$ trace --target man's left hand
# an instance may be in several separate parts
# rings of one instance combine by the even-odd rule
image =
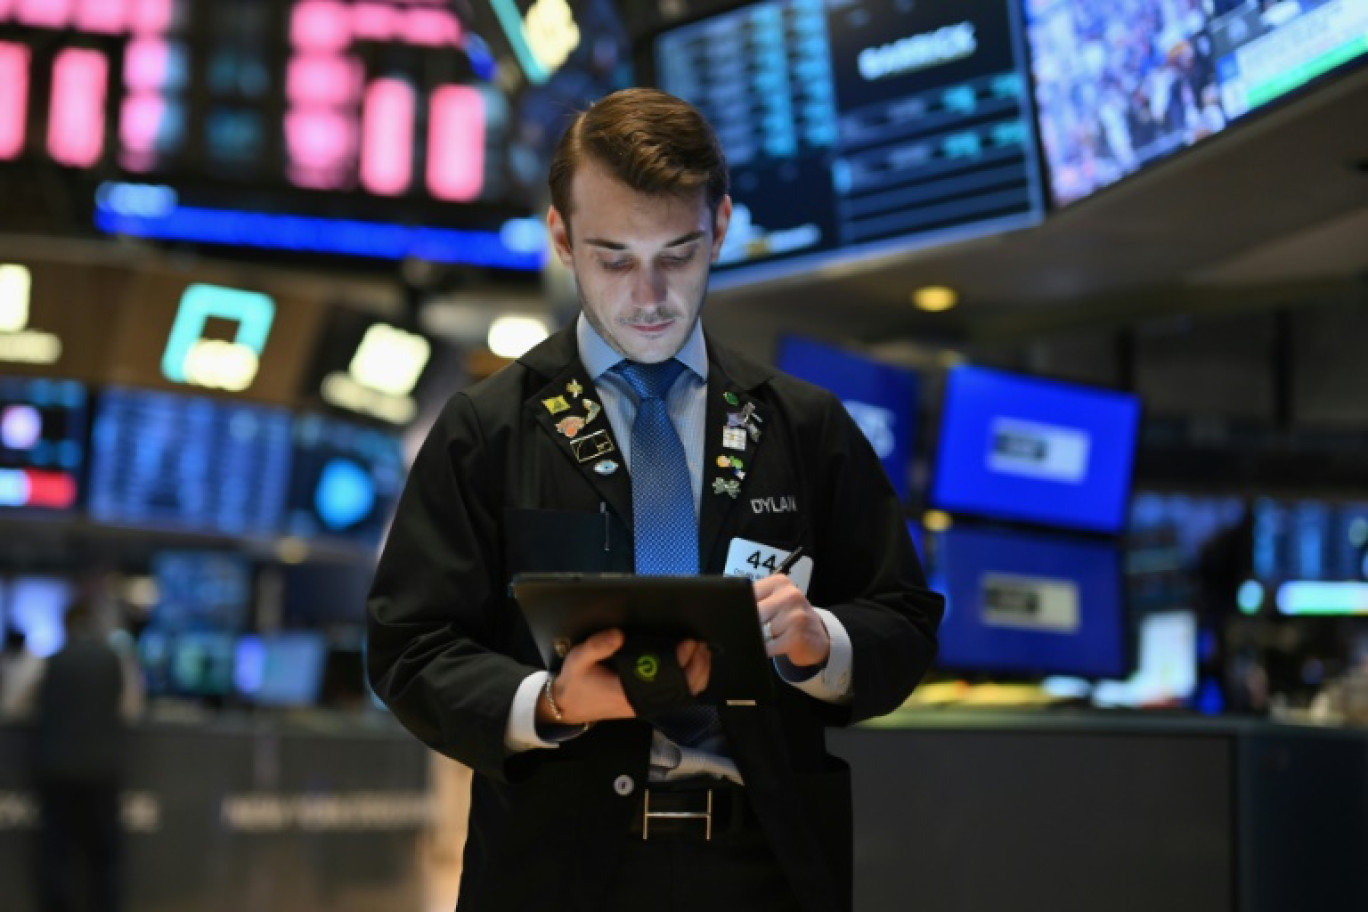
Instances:
[[[777,574],[753,582],[761,623],[765,631],[767,654],[772,657],[783,656],[795,666],[806,667],[825,665],[830,653],[830,638],[822,619],[793,582],[787,575]]]

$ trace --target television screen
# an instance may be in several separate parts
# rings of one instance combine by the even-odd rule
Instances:
[[[971,366],[959,366],[947,374],[930,501],[940,509],[992,518],[1113,534],[1123,529],[1140,414],[1139,400],[1131,395]]]
[[[232,691],[236,640],[233,634],[215,631],[171,632],[148,628],[138,639],[139,655],[149,695],[157,696],[226,698]]]
[[[1118,548],[1106,543],[1061,537],[955,526],[937,537],[932,587],[946,595],[947,607],[940,631],[939,665],[945,669],[1023,675],[1066,675],[1090,678],[1118,678],[1127,675],[1129,665]]]
[[[106,390],[97,401],[92,439],[89,509],[94,520],[114,524],[231,535],[275,535],[279,531],[289,478],[291,417],[288,411],[231,401],[151,391],[118,388]]]
[[[74,189],[72,207],[23,207],[0,218],[55,221],[54,209],[88,209],[101,232],[269,251],[438,262],[538,271],[546,253],[544,235],[529,218],[544,185],[547,154],[564,113],[630,79],[627,36],[610,0],[577,0],[535,10],[522,0],[459,5],[439,0],[277,0],[248,3],[159,0],[154,2],[0,3],[0,161],[66,167]]]
[[[919,401],[917,376],[914,371],[894,365],[881,363],[869,357],[834,346],[794,336],[783,336],[780,341],[776,362],[779,368],[797,377],[828,389],[839,397],[872,445],[900,498],[906,500],[909,492],[909,475],[915,444],[915,427]]]
[[[23,575],[12,578],[3,593],[5,604],[4,615],[9,626],[25,635],[25,647],[37,657],[46,657],[58,651],[65,643],[64,617],[67,607],[76,595],[76,586],[69,580],[57,577]]]
[[[404,483],[406,470],[401,441],[397,434],[349,422],[307,414],[297,417],[294,430],[294,458],[284,525],[285,533],[307,539],[331,539],[354,543],[369,548],[379,544]]]
[[[152,556],[151,569],[159,594],[150,619],[151,626],[161,630],[202,630],[236,632],[246,628],[252,600],[252,567],[242,554],[225,551],[172,551],[159,551]]]
[[[291,631],[269,635],[253,635],[241,637],[237,644],[233,674],[234,688],[238,695],[260,706],[306,706],[318,703],[328,645],[323,635],[316,632]]]
[[[74,381],[0,377],[0,511],[19,509],[64,511],[74,508],[78,500],[85,458],[88,414],[86,388]]]
[[[1242,497],[1171,492],[1138,491],[1131,501],[1125,544],[1125,558],[1128,599],[1133,611],[1145,613],[1177,607],[1195,609],[1206,603],[1204,589],[1221,583],[1210,574],[1223,575],[1228,562],[1223,555],[1236,555],[1248,550],[1236,543],[1249,513]]]
[[[720,287],[813,268],[840,260],[886,255],[906,248],[1020,227],[1039,221],[1042,209],[1023,53],[1014,0],[962,0],[953,4],[889,3],[884,0],[765,0],[661,32],[652,43],[655,85],[696,105],[716,128],[730,166],[735,210],[714,283]]]
[[[1124,681],[1103,681],[1098,683],[1092,694],[1094,702],[1100,705],[1136,707],[1160,707],[1186,704],[1196,694],[1198,682],[1198,627],[1195,612],[1177,610],[1149,613],[1140,620],[1134,673]]]
[[[1313,499],[1285,500],[1259,498],[1252,505],[1253,534],[1252,577],[1237,594],[1240,610],[1253,614],[1270,602],[1281,614],[1296,615],[1368,614],[1368,503]]]
[[[1173,3],[1166,0],[1025,0],[1026,31],[1031,49],[1041,139],[1046,158],[1054,203],[1061,205],[1076,201],[1155,161],[1225,129],[1229,123],[1368,53],[1368,0],[1302,0],[1298,2],[1246,2],[1229,0],[1201,3]]]

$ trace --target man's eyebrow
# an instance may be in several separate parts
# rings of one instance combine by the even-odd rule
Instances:
[[[627,245],[606,239],[593,237],[584,239],[586,244],[615,251],[622,251],[627,249]],[[704,237],[705,233],[701,231],[694,231],[667,242],[664,246],[668,248],[689,244]]]

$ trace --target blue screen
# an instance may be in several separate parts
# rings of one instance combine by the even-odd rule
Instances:
[[[245,628],[252,599],[252,568],[245,556],[229,551],[176,551],[160,551],[152,556],[151,568],[158,590],[158,599],[151,616],[151,626],[161,630],[178,631],[193,630],[236,632]]]
[[[962,365],[948,373],[931,501],[942,510],[1113,534],[1123,529],[1140,412],[1139,400],[1134,396]]]
[[[1123,677],[1128,670],[1119,550],[1109,544],[1027,533],[954,527],[938,537],[933,587],[947,596],[947,608],[940,630],[939,665],[945,668],[1036,675],[1052,674],[1085,677]]]
[[[840,398],[873,447],[900,498],[906,499],[909,492],[908,474],[913,452],[918,402],[918,378],[914,371],[882,363],[840,348],[801,338],[789,336],[781,339],[777,361],[779,368],[797,377],[827,389]]]
[[[275,535],[279,530],[289,476],[291,418],[286,410],[179,394],[114,388],[101,395],[94,423],[89,505],[93,518],[103,522],[234,535]]]
[[[316,415],[299,416],[294,429],[294,455],[285,525],[286,533],[303,538],[343,540],[369,547],[378,546],[406,477],[401,440],[395,433]]]
[[[0,377],[0,509],[69,510],[76,506],[84,463],[87,414],[86,387],[74,381]]]
[[[266,636],[244,636],[238,641],[233,675],[235,691],[260,706],[303,706],[317,703],[328,645],[323,636],[315,632],[294,631]]]

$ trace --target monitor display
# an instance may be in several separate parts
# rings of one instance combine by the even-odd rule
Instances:
[[[156,696],[223,698],[232,693],[236,637],[230,633],[211,631],[176,632],[148,629],[141,634],[138,641],[139,655],[149,695]]]
[[[940,509],[992,518],[1111,534],[1120,533],[1124,524],[1140,415],[1139,399],[1131,395],[965,365],[947,373],[935,467],[930,499]]]
[[[1269,603],[1284,615],[1331,615],[1368,614],[1368,502],[1350,502],[1315,499],[1283,500],[1260,497],[1252,505],[1253,546],[1251,579],[1245,582],[1237,594],[1240,610],[1253,614]]]
[[[1123,678],[1129,671],[1119,549],[1106,543],[1062,537],[956,526],[938,536],[932,587],[947,597],[946,613],[940,629],[939,665],[945,669],[1021,675],[1066,675],[1089,678]]]
[[[1026,31],[1031,48],[1040,133],[1055,204],[1062,205],[1081,199],[1133,172],[1225,129],[1227,125],[1368,53],[1368,0],[1306,0],[1269,3],[1244,0],[1173,3],[1166,0],[1024,0]]]
[[[1124,681],[1100,681],[1092,692],[1093,701],[1100,705],[1136,707],[1166,707],[1186,704],[1196,694],[1198,683],[1198,626],[1195,612],[1177,610],[1149,613],[1140,620],[1134,673]]]
[[[962,0],[953,4],[889,3],[884,0],[766,0],[663,31],[652,41],[655,85],[696,105],[717,129],[731,172],[735,210],[714,282],[720,288],[847,260],[883,256],[912,247],[1021,227],[1038,221],[1043,207],[1016,0]]]
[[[252,635],[241,637],[237,644],[233,674],[234,691],[240,696],[258,705],[283,707],[312,705],[318,702],[327,652],[327,643],[322,633],[293,631],[269,635]]]
[[[306,414],[298,417],[294,429],[294,456],[284,527],[287,534],[307,539],[331,539],[358,544],[368,548],[379,545],[407,475],[401,441],[398,434],[341,420]]]
[[[87,395],[84,386],[72,381],[28,378],[0,377],[0,510],[69,511],[77,505],[85,461],[88,414]]]
[[[65,642],[64,614],[76,595],[76,586],[68,579],[46,576],[23,575],[12,578],[0,595],[4,597],[4,616],[9,627],[24,633],[26,650],[41,658],[46,657],[60,650]]]
[[[900,498],[906,500],[909,493],[909,476],[915,444],[916,421],[919,403],[917,374],[909,369],[879,362],[867,356],[834,346],[794,336],[783,336],[780,341],[776,362],[779,368],[799,378],[823,387],[837,395],[872,445]]]
[[[161,630],[202,630],[236,632],[246,628],[252,600],[252,566],[244,555],[226,551],[177,551],[160,551],[152,557],[151,568],[159,595],[150,618],[150,625]]]
[[[289,478],[292,418],[286,410],[196,396],[121,388],[106,390],[97,401],[92,439],[89,510],[93,519],[104,523],[229,535],[275,535],[279,531]]]

